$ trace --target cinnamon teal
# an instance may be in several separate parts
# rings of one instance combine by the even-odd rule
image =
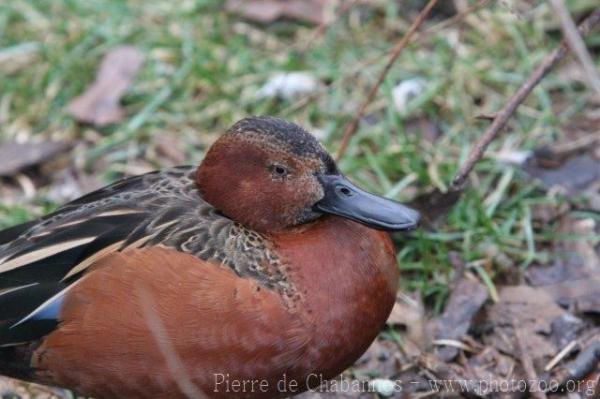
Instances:
[[[0,232],[0,375],[69,388],[82,395],[104,398],[240,397],[253,398],[288,396],[309,388],[344,371],[367,349],[386,321],[395,299],[399,274],[393,245],[387,232],[414,229],[420,219],[418,213],[398,203],[363,191],[340,174],[333,159],[311,135],[297,125],[273,117],[253,117],[241,120],[213,144],[199,167],[183,166],[127,178],[68,203],[50,215]]]

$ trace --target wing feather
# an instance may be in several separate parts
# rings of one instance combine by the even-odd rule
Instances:
[[[166,237],[180,218],[201,200],[193,182],[194,169],[190,167],[181,167],[161,172],[155,172],[126,179],[86,195],[62,207],[55,212],[40,219],[0,231],[0,346],[10,345],[41,337],[56,326],[64,293],[73,286],[93,263],[112,252],[146,244],[150,240],[162,235]]]
[[[0,248],[4,244],[8,243],[18,238],[22,234],[40,222],[37,219],[32,221],[28,222],[9,228],[0,231]]]
[[[52,257],[54,255],[65,252],[75,247],[79,247],[95,240],[96,237],[92,236],[90,237],[84,237],[39,248],[31,251],[25,252],[21,255],[18,253],[10,257],[0,264],[0,273],[5,273],[15,269],[37,263],[38,261]]]

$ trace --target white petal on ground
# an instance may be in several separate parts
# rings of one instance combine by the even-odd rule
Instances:
[[[519,150],[501,150],[501,151],[491,154],[492,157],[503,163],[511,165],[522,165],[533,155],[533,151]]]
[[[279,98],[289,100],[297,97],[309,95],[315,92],[319,86],[319,81],[314,75],[308,72],[300,72],[278,73],[270,77],[268,81],[261,87],[257,93],[257,97],[262,98]]]
[[[393,395],[396,390],[396,384],[393,380],[385,379],[377,378],[379,379],[373,379],[370,383],[373,390],[382,396],[388,397]]]
[[[426,85],[425,81],[420,78],[413,78],[400,82],[392,91],[392,95],[395,107],[401,113],[405,113],[407,110],[408,103],[413,99],[421,94],[425,91]]]

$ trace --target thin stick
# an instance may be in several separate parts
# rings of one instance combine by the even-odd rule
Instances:
[[[336,159],[340,159],[344,154],[352,137],[356,132],[360,121],[364,116],[367,107],[373,100],[390,69],[398,58],[402,51],[410,41],[412,37],[424,21],[438,0],[430,0],[425,7],[419,14],[401,40],[396,44],[388,61],[384,68],[380,74],[377,81],[368,93],[367,97],[361,106],[356,116],[344,131],[341,143],[336,155]]]
[[[563,0],[551,0],[550,2],[557,13],[559,17],[561,26],[566,42],[568,43],[571,50],[577,57],[582,65],[586,75],[588,82],[593,89],[600,95],[600,78],[593,61],[580,34],[578,33],[576,25],[571,16]]]
[[[535,369],[529,352],[524,342],[523,333],[518,326],[513,325],[513,329],[514,333],[521,357],[521,364],[523,368],[526,373],[528,380],[530,384],[535,381],[539,381],[539,379]],[[529,390],[528,392],[532,398],[539,399],[547,399],[547,395],[544,391],[540,391],[538,386],[537,388],[534,383],[533,386],[529,386]]]
[[[456,175],[450,187],[451,191],[458,191],[462,190],[465,181],[477,162],[481,159],[486,149],[504,127],[509,119],[521,103],[524,101],[534,88],[549,72],[568,52],[569,48],[564,39],[559,46],[543,60],[541,64],[536,68],[532,74],[522,85],[501,110],[496,114],[492,123],[486,130],[481,138],[472,149],[465,163],[460,169]],[[600,20],[600,8],[598,8],[580,24],[578,29],[579,33],[582,37],[587,35],[591,30]]]
[[[469,15],[474,13],[488,4],[492,0],[482,0],[471,6],[455,16],[444,21],[431,26],[423,30],[412,36],[409,44],[422,40],[427,36],[448,28],[461,22]],[[368,68],[378,63],[382,57],[378,57],[369,59],[360,63],[332,85],[339,85],[344,84],[353,79],[356,79],[356,75]],[[302,98],[282,111],[283,116],[289,115],[299,109],[314,101],[318,100],[324,95],[328,93],[328,90],[322,90],[310,96]]]

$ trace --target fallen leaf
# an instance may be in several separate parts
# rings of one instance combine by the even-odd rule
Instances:
[[[428,227],[434,227],[445,222],[446,218],[461,197],[461,191],[448,191],[444,193],[437,189],[421,194],[408,204],[421,212],[423,226]]]
[[[132,46],[123,46],[115,49],[104,56],[95,81],[84,93],[71,101],[68,107],[70,113],[77,121],[103,126],[123,120],[125,114],[120,105],[120,100],[132,83],[145,58],[140,50]]]
[[[483,284],[476,280],[464,278],[456,282],[443,314],[430,322],[429,331],[431,331],[431,336],[436,340],[461,340],[467,333],[474,318],[488,298],[488,290]],[[459,352],[458,347],[448,346],[439,346],[436,351],[439,358],[445,361],[449,361],[456,357]]]
[[[545,185],[549,187],[559,185],[565,188],[570,192],[578,192],[583,190],[596,180],[600,178],[600,162],[592,158],[588,155],[580,155],[582,156],[573,157],[569,159],[560,166],[555,168],[546,168],[538,166],[534,164],[526,164],[523,169],[531,176],[539,180]]]
[[[586,278],[587,274],[583,267],[582,260],[576,256],[571,256],[567,259],[563,259],[559,256],[549,265],[536,264],[529,266],[524,276],[531,285],[536,287],[543,286],[549,286],[574,279],[576,280]]]
[[[594,159],[590,154],[581,154],[571,157],[564,161],[547,154],[541,156],[539,150],[537,155],[528,162],[524,164],[523,170],[533,178],[541,181],[543,185],[550,189],[551,188],[560,187],[566,193],[570,195],[577,195],[587,199],[589,209],[593,210],[600,211],[600,160]]]
[[[551,331],[550,337],[557,348],[564,348],[571,342],[579,338],[587,326],[584,321],[572,315],[571,313],[566,312],[554,320],[551,325]]]
[[[262,23],[270,23],[281,18],[287,18],[306,22],[317,25],[323,24],[327,22],[325,16],[325,9],[327,2],[323,0],[228,0],[224,8],[229,12],[239,14],[245,18]]]
[[[521,348],[531,354],[534,365],[544,364],[561,349],[551,337],[553,333],[560,334],[560,332],[552,329],[561,326],[555,323],[565,317],[575,323],[580,323],[577,318],[564,309],[557,305],[552,295],[542,288],[520,285],[518,286],[505,286],[499,291],[500,301],[487,309],[487,320],[490,325],[490,332],[483,337],[485,344],[492,346],[505,353],[511,354],[518,359],[521,349],[517,344],[514,326],[519,326],[521,337]]]
[[[542,288],[558,303],[580,313],[591,313],[600,314],[600,248],[598,239],[578,239],[576,240],[565,240],[556,244],[554,250],[557,255],[550,265],[533,265],[528,268],[525,277],[531,285]],[[565,217],[561,222],[558,230],[567,236],[576,235],[592,237],[596,234],[596,230],[600,228],[593,219],[570,219]]]
[[[30,142],[26,143],[6,142],[0,145],[0,158],[2,161],[0,164],[0,176],[11,176],[28,167],[37,165],[52,159],[71,148],[72,144],[62,142],[44,141],[46,142],[34,143]]]
[[[582,313],[591,313],[600,314],[600,278],[589,274],[580,268],[566,272],[565,265],[568,263],[560,262],[556,262],[553,266],[542,269],[542,267],[535,268],[528,274],[528,278],[533,285],[537,285],[546,292],[558,303],[571,308],[575,311]],[[555,281],[555,279],[562,276],[563,280]],[[539,277],[546,275],[548,277]]]
[[[600,116],[595,116],[591,113],[570,120],[562,129],[564,138],[558,142],[546,145],[533,151],[533,154],[522,167],[532,178],[537,179],[548,188],[560,187],[565,192],[570,195],[577,195],[588,199],[588,209],[600,211],[600,134],[598,127]]]

